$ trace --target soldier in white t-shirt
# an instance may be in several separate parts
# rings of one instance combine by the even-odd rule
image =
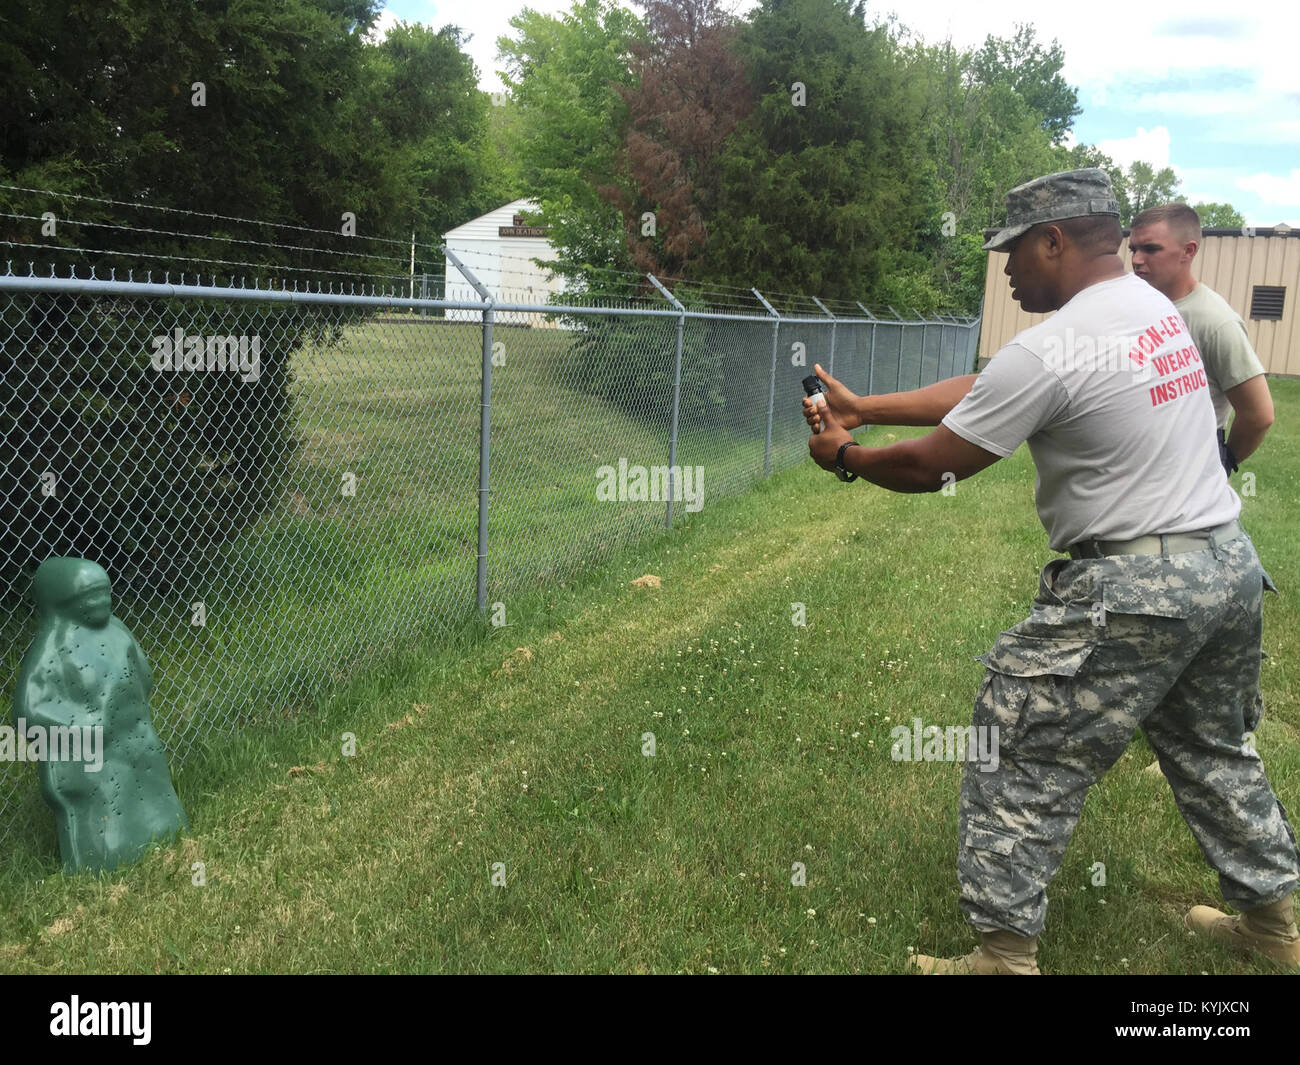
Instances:
[[[958,868],[962,907],[982,939],[964,958],[914,957],[913,968],[924,973],[1037,973],[1037,947],[1046,912],[1046,888],[1060,865],[1089,789],[1124,752],[1140,726],[1156,751],[1182,813],[1240,918],[1195,906],[1187,925],[1216,939],[1300,967],[1300,943],[1290,898],[1300,879],[1295,837],[1253,747],[1242,742],[1259,714],[1262,571],[1252,543],[1237,521],[1241,505],[1220,464],[1206,370],[1182,319],[1166,296],[1123,270],[1117,207],[1105,172],[1094,168],[1040,177],[1007,193],[1007,225],[985,247],[1005,251],[1014,297],[1026,311],[1058,313],[1013,338],[977,377],[892,397],[858,398],[817,368],[829,385],[828,406],[804,405],[809,424],[823,423],[808,444],[818,465],[898,491],[933,491],[974,474],[1027,443],[1037,469],[1036,506],[1052,547],[1070,555],[1046,564],[1029,617],[1001,635],[987,655],[962,782]],[[868,410],[919,424],[938,414],[933,433],[883,448],[857,446],[840,420],[859,425]],[[976,736],[984,749],[991,739],[999,757],[975,764]]]

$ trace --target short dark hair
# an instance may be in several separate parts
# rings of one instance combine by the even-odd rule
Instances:
[[[1139,213],[1133,220],[1132,229],[1163,222],[1167,223],[1172,234],[1182,243],[1196,241],[1199,245],[1203,239],[1202,224],[1199,216],[1193,208],[1184,203],[1169,203],[1148,208]]]
[[[1117,253],[1123,238],[1123,234],[1117,216],[1109,215],[1085,215],[1044,224],[1057,224],[1068,239],[1082,251],[1094,257],[1104,255]]]

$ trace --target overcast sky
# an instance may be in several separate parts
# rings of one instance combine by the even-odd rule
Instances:
[[[1120,164],[1137,159],[1175,168],[1188,201],[1231,201],[1252,225],[1300,224],[1300,60],[1289,54],[1300,37],[1300,4],[1260,14],[1235,14],[1231,4],[1189,0],[1176,5],[1094,0],[1086,4],[1062,6],[1006,0],[914,0],[868,3],[868,18],[882,17],[891,11],[927,43],[952,39],[957,46],[980,45],[987,34],[1012,37],[1016,22],[1032,22],[1041,41],[1059,40],[1065,52],[1064,77],[1078,89],[1082,111],[1073,130],[1078,141],[1097,144]],[[552,15],[571,9],[573,0],[454,0],[390,0],[381,25],[397,20],[426,23],[436,29],[453,22],[474,36],[465,47],[479,68],[481,87],[491,92],[503,88],[496,71],[496,37],[512,33],[508,19],[526,6]],[[753,0],[735,0],[734,11],[743,13],[758,5]]]

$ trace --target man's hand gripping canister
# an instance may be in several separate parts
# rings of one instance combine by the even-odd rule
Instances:
[[[809,375],[803,379],[802,383],[806,393],[813,401],[814,405],[828,406],[825,396],[826,389],[822,381],[815,375]],[[813,428],[813,433],[820,433],[825,422],[820,421]]]

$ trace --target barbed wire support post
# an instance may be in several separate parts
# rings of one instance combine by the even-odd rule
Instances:
[[[674,383],[668,473],[668,496],[665,522],[666,528],[671,529],[673,505],[675,491],[674,482],[678,429],[685,308],[665,287],[653,274],[647,274],[647,278],[672,305],[679,312],[676,330],[676,349],[674,375]]]
[[[482,311],[482,358],[481,381],[478,529],[476,569],[476,584],[477,608],[480,614],[486,613],[487,605],[486,583],[487,573],[489,497],[490,489],[490,430],[491,412],[493,308],[495,301],[488,290],[444,243],[441,249],[446,257],[466,279],[485,304]]]
[[[750,290],[773,317],[773,329],[771,367],[769,383],[769,398],[766,423],[764,462],[764,478],[769,477],[771,468],[771,443],[774,412],[774,403],[776,372],[781,317],[779,313],[755,287]]]

